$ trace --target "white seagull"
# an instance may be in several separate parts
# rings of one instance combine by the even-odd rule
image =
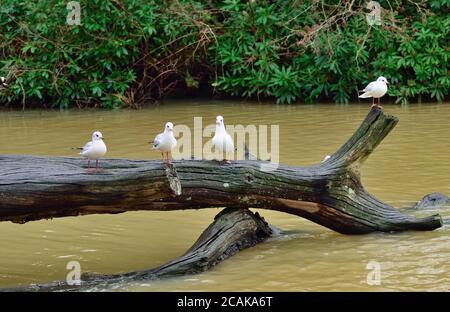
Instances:
[[[6,82],[6,78],[4,77],[0,77],[0,85],[1,87],[5,87],[5,89],[8,85]]]
[[[224,125],[224,118],[220,115],[216,117],[216,129],[215,134],[212,140],[212,143],[216,151],[216,155],[220,155],[218,160],[222,160],[223,154],[225,151],[225,158],[223,159],[225,162],[229,162],[227,159],[230,154],[234,153],[235,148],[234,147],[233,139],[227,132]]]
[[[103,140],[104,139],[101,132],[97,131],[95,131],[92,135],[92,140],[93,141],[87,142],[83,148],[77,148],[81,150],[79,154],[88,159],[88,172],[89,174],[90,166],[90,160],[96,160],[96,171],[98,171],[99,167],[99,159],[105,155],[107,151],[106,145],[105,144]]]
[[[149,142],[153,144],[153,148],[156,149],[160,150],[163,158],[163,162],[166,163],[171,163],[172,157],[171,153],[172,149],[176,147],[177,141],[173,133],[173,125],[171,122],[167,122],[165,126],[164,132],[159,134],[155,137],[154,141]],[[167,155],[166,159],[165,155]],[[170,154],[170,159],[169,157]]]
[[[363,94],[359,95],[359,98],[367,98],[372,97],[373,101],[372,103],[372,107],[377,106],[378,108],[382,108],[382,106],[380,106],[380,98],[384,96],[385,95],[387,91],[387,87],[388,83],[385,77],[381,76],[375,81],[371,82],[362,90],[359,92],[364,92]],[[375,104],[375,98],[379,99],[378,100],[378,104]]]

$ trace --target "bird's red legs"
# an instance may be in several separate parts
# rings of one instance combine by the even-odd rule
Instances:
[[[96,160],[96,172],[100,171],[99,170],[99,160]]]
[[[377,104],[378,108],[382,109],[383,108],[380,104],[380,98],[378,98],[378,106]]]
[[[88,159],[88,173],[90,173],[90,159]]]
[[[227,156],[229,156],[227,152],[225,152],[225,159],[224,157],[223,162],[227,164],[231,164],[231,161],[226,159],[229,157]]]
[[[376,106],[374,99],[374,97],[372,97],[372,104],[371,108],[374,108],[372,107]]]
[[[166,164],[171,164],[172,157],[171,152],[161,152],[161,154],[163,158],[163,163]]]

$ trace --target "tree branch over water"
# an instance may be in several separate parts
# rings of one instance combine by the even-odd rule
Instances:
[[[261,171],[262,161],[237,161],[230,164],[223,164],[213,161],[201,161],[189,160],[175,161],[173,165],[165,165],[158,161],[136,161],[121,159],[113,159],[102,162],[103,172],[94,175],[88,174],[83,160],[72,158],[50,158],[26,156],[0,156],[0,221],[24,222],[47,218],[99,213],[118,213],[137,210],[154,210],[163,211],[217,207],[228,207],[216,216],[214,221],[184,255],[159,267],[142,271],[108,275],[87,273],[82,276],[81,287],[59,282],[8,289],[1,291],[76,291],[118,283],[157,279],[199,273],[208,270],[239,251],[253,246],[272,236],[273,230],[258,213],[253,213],[246,208],[260,208],[280,211],[303,217],[336,231],[348,234],[361,234],[375,231],[432,230],[442,226],[442,218],[438,215],[421,218],[412,217],[379,200],[366,192],[361,183],[360,168],[364,161],[395,126],[399,120],[374,107],[349,140],[323,163],[305,168],[280,165],[274,172]]]
[[[77,158],[18,156],[0,156],[0,221],[24,222],[48,218],[81,215],[85,214],[116,213],[139,210],[154,210],[163,211],[217,207],[258,208],[281,211],[305,218],[341,233],[358,234],[376,231],[432,230],[441,226],[443,222],[438,214],[425,218],[417,218],[407,215],[374,197],[365,190],[360,180],[360,166],[398,122],[397,118],[386,115],[380,110],[373,108],[351,138],[324,163],[305,168],[281,165],[274,171],[260,170],[265,163],[260,161],[236,161],[231,164],[221,164],[214,161],[194,160],[175,161],[173,166],[167,166],[156,160],[145,161],[141,160],[111,159],[102,161],[102,172],[94,175],[87,173],[85,161]]]

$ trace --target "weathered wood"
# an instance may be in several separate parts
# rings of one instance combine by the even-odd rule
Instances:
[[[0,156],[0,221],[22,222],[47,218],[98,213],[117,213],[134,210],[172,210],[230,206],[242,208],[254,207],[282,211],[303,217],[341,233],[354,234],[377,231],[432,230],[443,225],[439,215],[422,218],[416,218],[405,214],[374,197],[363,189],[360,177],[360,165],[398,122],[397,118],[386,115],[379,109],[373,108],[352,137],[326,162],[305,168],[280,165],[275,172],[266,172],[261,169],[262,161],[236,161],[231,164],[221,164],[214,161],[183,160],[174,162],[174,167],[166,173],[166,166],[159,161],[112,159],[102,161],[102,171],[98,174],[87,174],[85,161],[78,158],[57,158],[22,156]]]
[[[194,244],[184,255],[161,266],[153,269],[122,274],[108,275],[88,273],[82,275],[80,285],[68,285],[66,281],[58,281],[40,285],[33,285],[20,288],[0,289],[0,291],[80,291],[95,287],[107,288],[109,284],[124,283],[128,281],[146,281],[170,277],[199,273],[208,270],[222,261],[232,256],[239,251],[253,246],[267,239],[272,233],[272,229],[258,213],[253,213],[249,210],[237,208],[226,208],[219,213],[215,218],[213,223],[205,230]]]
[[[439,193],[436,192],[425,195],[421,200],[417,202],[413,208],[417,209],[436,208],[436,207],[449,206],[450,204],[450,198],[446,195]]]

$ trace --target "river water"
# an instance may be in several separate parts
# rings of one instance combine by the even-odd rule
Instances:
[[[233,291],[375,291],[386,290],[391,291],[450,290],[450,230],[448,225],[431,232],[379,233],[357,236],[345,236],[293,215],[259,209],[268,222],[282,230],[283,234],[238,254],[205,273],[158,281],[123,283],[91,290],[152,291]],[[0,154],[21,154],[63,156],[77,156],[70,148],[86,143],[94,130],[102,131],[108,146],[108,157],[139,159],[159,158],[161,154],[150,149],[147,142],[162,130],[166,121],[193,126],[193,116],[202,116],[204,124],[214,123],[216,115],[222,114],[228,124],[280,125],[280,162],[288,165],[305,166],[320,162],[325,155],[333,153],[356,129],[369,110],[369,105],[278,105],[221,101],[189,101],[174,101],[140,110],[93,111],[46,111],[0,112]],[[132,212],[115,215],[95,215],[36,221],[24,224],[0,223],[0,287],[10,287],[66,279],[66,265],[70,260],[80,261],[82,272],[116,273],[148,269],[162,264],[184,253],[213,219],[220,209],[165,212]],[[415,104],[407,107],[386,105],[385,111],[398,117],[401,121],[369,158],[362,168],[363,185],[380,199],[400,208],[411,206],[424,195],[433,192],[450,193],[450,104]],[[429,209],[418,213],[422,215],[438,212],[445,218],[450,218],[450,206],[437,210]],[[380,279],[372,278],[379,267]]]

